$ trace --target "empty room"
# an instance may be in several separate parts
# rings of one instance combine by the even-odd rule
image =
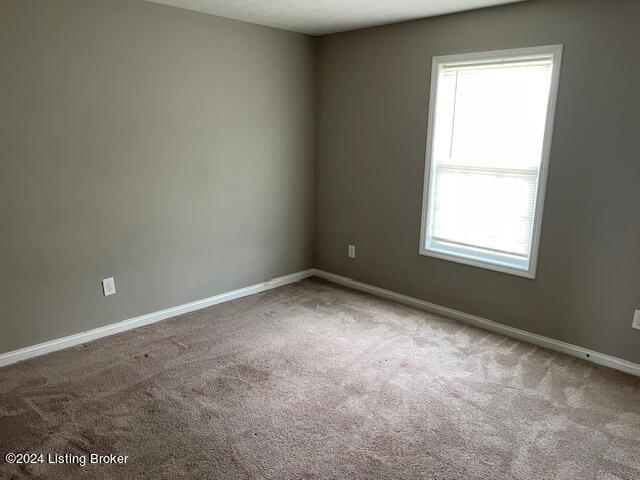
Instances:
[[[0,0],[0,479],[425,480],[640,480],[640,0]]]

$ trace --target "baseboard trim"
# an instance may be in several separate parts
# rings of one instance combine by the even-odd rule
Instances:
[[[239,298],[254,294],[296,282],[314,275],[316,269],[309,269],[276,278],[260,283],[185,304],[173,307],[136,317],[98,328],[5,353],[0,354],[0,368],[27,359],[88,342],[104,337],[161,321],[173,317]]]
[[[360,282],[353,279],[321,270],[315,268],[314,275],[331,282],[388,299],[433,313],[458,320],[467,324],[539,346],[586,360],[596,364],[612,368],[633,375],[640,376],[640,365],[628,361],[571,344],[501,324],[487,319],[418,299],[385,289]]]
[[[608,367],[640,377],[640,365],[612,356],[505,325],[480,317],[371,285],[346,277],[317,269],[310,269],[279,277],[260,283],[192,302],[125,320],[116,323],[16,350],[0,354],[0,368],[24,360],[81,344],[201,309],[296,282],[312,276],[316,276],[331,282],[447,317],[490,331],[592,362],[596,364]]]

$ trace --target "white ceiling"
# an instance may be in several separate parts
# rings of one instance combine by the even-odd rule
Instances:
[[[154,2],[263,25],[314,35],[326,34],[413,19],[426,17],[503,4],[512,3],[525,0],[148,0]]]

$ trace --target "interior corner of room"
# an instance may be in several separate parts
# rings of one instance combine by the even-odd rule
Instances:
[[[178,402],[184,385],[172,375],[179,364],[191,373],[188,409],[219,401],[200,418],[210,419],[224,410],[250,433],[219,444],[221,478],[277,478],[274,472],[322,477],[330,470],[317,470],[327,458],[338,458],[331,478],[346,478],[350,461],[362,468],[352,478],[375,478],[375,462],[358,463],[388,438],[396,439],[390,426],[372,445],[356,436],[377,410],[366,402],[374,397],[394,404],[381,418],[402,415],[402,397],[421,388],[416,379],[439,373],[453,382],[448,399],[498,395],[494,389],[522,387],[549,419],[554,407],[566,422],[564,432],[598,433],[620,446],[619,456],[598,450],[597,457],[616,463],[598,478],[631,478],[640,472],[640,159],[636,131],[640,125],[640,2],[633,0],[444,1],[430,2],[431,13],[417,15],[424,2],[379,2],[379,10],[355,0],[356,10],[336,7],[339,2],[244,2],[243,9],[224,0],[0,0],[0,421],[25,449],[66,406],[39,411],[38,395],[73,396],[90,384],[96,410],[109,407],[99,377],[55,394],[45,384],[81,377],[82,365],[95,365],[115,386],[122,377],[141,382],[167,374],[167,392],[156,384],[139,397],[117,397],[141,418],[153,411],[138,412],[147,397],[166,405]],[[279,436],[276,395],[282,401],[347,391],[337,416],[362,402],[336,427],[315,403],[331,434],[302,415],[292,437]],[[313,433],[299,438],[310,442],[285,468],[255,452],[271,452],[275,459],[278,441],[253,445],[266,430],[284,444],[313,423]],[[311,438],[358,438],[353,441],[356,461],[332,442],[326,458]],[[179,416],[176,438],[194,440],[207,435],[195,427],[195,414]],[[452,478],[475,478],[470,472],[487,466],[446,463]],[[529,470],[534,461],[495,478],[539,478]],[[39,418],[30,427],[14,426],[8,412]],[[616,416],[605,408],[607,391],[627,416]],[[417,423],[402,423],[417,438],[426,434]],[[557,458],[556,478],[573,478]],[[245,418],[234,410],[240,397],[250,413]],[[448,411],[444,397],[432,398],[437,411]],[[100,445],[101,426],[92,424],[94,446]],[[525,396],[514,398],[505,412],[525,403]],[[418,466],[407,466],[402,479],[417,475]],[[261,417],[258,406],[262,394],[269,419]],[[449,440],[461,450],[465,432]],[[396,384],[408,370],[415,383]],[[216,389],[235,392],[222,401]],[[156,366],[140,366],[148,354]],[[583,416],[598,417],[585,427]]]
[[[188,305],[289,274],[316,269],[577,347],[576,356],[586,351],[640,364],[639,334],[630,322],[640,302],[635,277],[640,265],[637,247],[638,164],[632,131],[638,69],[627,60],[637,46],[630,23],[638,6],[632,1],[617,0],[615,7],[596,2],[537,0],[395,24],[310,36],[142,1],[85,2],[58,0],[54,3],[3,1],[3,101],[6,114],[2,126],[2,322],[0,345],[4,363],[59,347],[47,343],[88,331],[145,318]],[[562,72],[556,71],[544,176],[531,178],[547,188],[531,194],[527,206],[540,201],[536,222],[513,234],[506,254],[491,266],[461,242],[441,240],[457,226],[434,221],[434,241],[427,227],[430,134],[433,129],[435,59],[542,47],[556,44],[565,50]],[[103,297],[102,280],[115,277],[118,295]],[[500,202],[500,194],[477,204],[470,216]],[[523,263],[517,248],[530,248],[533,258]],[[532,235],[532,242],[518,242],[517,235]],[[433,248],[424,248],[427,234]]]

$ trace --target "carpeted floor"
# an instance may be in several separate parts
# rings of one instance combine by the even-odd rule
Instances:
[[[224,304],[88,344],[0,369],[0,453],[26,452],[88,455],[92,453],[128,455],[126,465],[7,464],[0,458],[0,478],[93,479],[438,479],[607,480],[640,478],[640,379],[361,293],[313,279]]]

